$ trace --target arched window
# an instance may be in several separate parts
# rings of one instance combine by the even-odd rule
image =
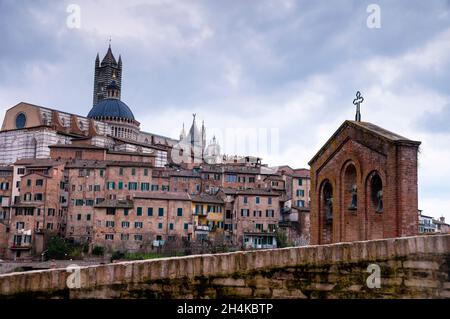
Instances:
[[[383,188],[382,181],[378,173],[374,172],[370,179],[370,198],[372,206],[378,214],[383,212]]]
[[[331,184],[327,179],[322,184],[320,194],[320,210],[321,228],[319,236],[321,236],[321,243],[324,244],[331,243],[333,240],[332,231],[333,233],[333,221],[334,215],[333,217],[334,212],[333,199],[333,188]]]
[[[342,209],[347,209],[351,211],[356,211],[358,204],[357,192],[356,177],[356,169],[353,163],[349,163],[346,167],[344,172],[343,183],[343,190],[344,208]]]
[[[37,140],[34,138],[33,138],[30,143],[30,146],[32,154],[32,158],[36,158],[37,156]]]
[[[16,128],[19,129],[24,128],[26,124],[26,117],[24,113],[19,113],[16,117],[16,122],[15,120]]]

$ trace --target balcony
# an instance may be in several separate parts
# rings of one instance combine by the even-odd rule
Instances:
[[[209,226],[205,225],[197,225],[199,226],[195,226],[195,231],[204,231],[209,232],[210,230]]]
[[[207,212],[205,211],[193,211],[193,215],[198,216],[207,216]]]
[[[32,247],[31,243],[16,243],[12,245],[11,245],[10,249],[13,250],[28,250],[32,248]]]

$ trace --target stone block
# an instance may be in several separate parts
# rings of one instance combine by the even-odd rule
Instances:
[[[229,286],[244,287],[246,284],[244,279],[236,279],[229,277],[227,278],[216,278],[212,280],[212,284],[215,285],[225,286]]]

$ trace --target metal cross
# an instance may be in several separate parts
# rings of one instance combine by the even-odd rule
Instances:
[[[355,121],[361,122],[360,104],[364,101],[364,99],[359,91],[357,91],[356,96],[356,97],[353,101],[353,103],[356,107],[356,112]]]

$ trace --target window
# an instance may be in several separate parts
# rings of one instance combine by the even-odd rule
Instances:
[[[184,223],[184,230],[188,230],[188,223]]]
[[[182,208],[177,208],[177,216],[182,216],[183,212],[182,214]]]
[[[27,179],[27,181],[26,185],[29,187],[30,187],[32,183],[31,179]]]
[[[164,216],[164,208],[158,208],[158,216]]]
[[[159,229],[162,229],[163,228],[163,224],[161,223],[159,223],[158,226]]]
[[[247,209],[241,209],[241,216],[244,217],[249,217],[249,210]]]
[[[158,185],[152,185],[151,188],[152,191],[158,191],[158,187],[159,189]]]
[[[43,194],[41,193],[36,193],[34,196],[34,200],[37,201],[42,201],[43,199]]]
[[[300,207],[305,207],[305,201],[303,200],[297,200],[297,206]]]
[[[136,170],[137,169],[133,168],[132,169],[131,175],[134,176],[136,175]]]
[[[100,185],[94,185],[94,191],[100,191]]]
[[[169,225],[169,229],[172,230],[173,230],[174,226],[173,223],[170,223]]]
[[[123,168],[119,168],[119,175],[121,175],[122,176],[124,171]]]
[[[17,170],[17,174],[20,175],[26,174],[25,173],[25,168],[18,168]]]
[[[114,221],[106,221],[106,227],[114,227],[115,223]]]
[[[268,200],[268,204],[271,205],[272,203],[272,197],[269,197]]]
[[[143,236],[139,234],[135,234],[137,235],[134,235],[134,240],[137,241],[142,241],[143,237]]]
[[[144,168],[144,176],[148,176],[148,168]]]
[[[298,181],[298,185],[301,186],[302,186],[303,182],[302,178],[299,178]]]
[[[7,182],[2,182],[0,185],[0,190],[8,190],[9,188],[9,183]]]
[[[141,183],[141,191],[149,191],[150,189],[150,183]]]
[[[53,230],[53,223],[47,223],[47,229],[49,230]]]
[[[153,208],[151,207],[150,206],[147,210],[148,217],[149,216],[153,216]]]
[[[115,188],[115,182],[107,182],[107,190],[114,190]]]
[[[86,216],[86,220],[89,221],[91,220],[91,214],[87,214]]]
[[[248,198],[246,195],[243,200],[244,204],[247,204],[248,202]]]
[[[77,214],[77,220],[80,221],[81,219],[81,214]]]
[[[143,228],[143,222],[135,222],[135,228]]]
[[[263,224],[256,224],[255,227],[256,225],[256,230],[259,231],[263,231]]]
[[[123,183],[124,182],[120,181],[118,183],[118,189],[121,190],[123,189]]]
[[[100,169],[99,174],[102,178],[104,175],[104,170],[102,169]]]
[[[105,234],[105,240],[114,240],[114,235],[112,234]]]
[[[115,215],[115,208],[113,207],[107,207],[106,212],[107,215]]]
[[[227,182],[232,183],[236,183],[237,181],[237,176],[235,175],[226,175],[227,181]]]
[[[142,207],[137,207],[137,216],[142,216]]]
[[[76,199],[75,201],[75,205],[78,206],[83,206],[84,202],[84,200],[82,199]]]
[[[48,208],[48,216],[55,216],[55,209],[51,208]]]
[[[121,234],[121,240],[129,240],[129,234]]]
[[[122,221],[121,225],[122,227],[123,228],[129,228],[130,224],[128,221]]]
[[[128,216],[129,214],[129,209],[128,208],[124,208],[124,216]]]
[[[128,185],[128,189],[131,190],[137,190],[138,188],[138,183],[136,182],[129,182]]]
[[[94,200],[92,199],[86,199],[85,203],[87,207],[88,206],[93,206],[94,202]]]
[[[274,210],[266,210],[266,217],[274,217]]]
[[[17,222],[16,225],[16,229],[19,230],[24,229],[25,225],[25,223],[23,222]]]
[[[36,186],[43,186],[43,179],[37,179],[36,182]]]
[[[260,197],[256,197],[255,200],[256,204],[259,204],[260,202]]]

